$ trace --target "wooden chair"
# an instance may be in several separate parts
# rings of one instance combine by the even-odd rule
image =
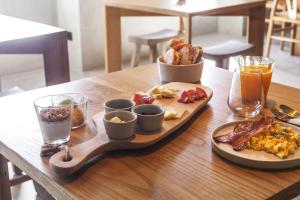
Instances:
[[[240,55],[245,55],[249,53],[254,50],[254,45],[244,42],[243,42],[231,40],[217,45],[204,48],[203,47],[204,54],[204,58],[207,59],[213,60],[216,62],[216,66],[222,68],[228,69],[229,68],[228,63],[230,57]]]
[[[298,12],[298,4],[299,4],[298,0],[274,0],[272,6],[270,15],[270,19],[268,28],[267,37],[266,52],[266,56],[269,56],[271,47],[272,40],[277,40],[285,42],[291,42],[292,44],[292,49],[294,43],[300,43],[300,40],[295,39],[295,31],[297,27],[300,23],[300,16]],[[285,3],[286,9],[288,11],[282,12],[277,12],[279,6],[281,2]],[[282,23],[286,24],[287,23],[291,25],[289,27],[283,26],[280,28],[275,28],[274,25],[276,23]],[[286,30],[290,30],[290,37],[286,37],[285,34],[282,34],[282,31],[288,31]],[[273,35],[274,32],[278,32],[280,30],[281,34],[280,36],[276,35]],[[281,48],[283,49],[284,46],[282,44]]]
[[[265,20],[266,24],[269,24],[270,20],[270,15],[273,3],[273,0],[268,0],[266,3],[266,18]],[[279,0],[276,11],[277,13],[284,12],[286,11],[285,0]],[[286,29],[286,23],[284,22],[275,22],[274,25],[282,28],[280,35],[283,36],[284,36],[287,30]],[[284,50],[285,43],[284,41],[280,41],[281,50]]]
[[[131,42],[135,43],[135,48],[134,48],[131,60],[131,67],[135,67],[138,65],[139,61],[140,54],[141,48],[142,45],[146,45],[149,46],[150,50],[150,62],[156,62],[158,55],[158,49],[157,45],[164,42],[168,41],[173,38],[176,38],[184,36],[183,32],[175,30],[167,29],[163,29],[165,30],[160,30],[160,31],[147,34],[131,36],[129,36],[129,42]]]

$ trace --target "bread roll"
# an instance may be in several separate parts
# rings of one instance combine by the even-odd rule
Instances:
[[[179,50],[185,45],[184,40],[180,39],[172,39],[170,43],[170,48],[171,48],[178,51]]]
[[[193,47],[193,56],[192,63],[194,64],[200,62],[201,59],[203,54],[203,51],[202,47]]]
[[[180,64],[180,57],[179,53],[175,50],[171,48],[172,49],[169,49],[166,53],[164,57],[164,59],[167,64],[171,64],[176,65]]]
[[[193,49],[192,45],[189,44],[185,44],[179,51],[180,59],[180,63],[181,65],[185,65],[192,64],[193,58]]]

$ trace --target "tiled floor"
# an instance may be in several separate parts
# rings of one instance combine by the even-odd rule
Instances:
[[[270,57],[274,58],[276,62],[276,66],[273,75],[272,81],[298,88],[300,88],[300,57],[290,56],[289,53],[288,48],[283,52],[279,50],[279,46],[275,43],[272,47],[272,51]],[[18,86],[25,90],[28,90],[37,88],[44,87],[44,75],[42,69],[35,69],[35,70],[19,73],[8,75],[1,77],[3,90]],[[21,185],[12,187],[13,200],[30,200],[35,199],[35,191],[33,187],[32,182],[28,182]],[[233,36],[215,34],[211,34],[203,37],[197,38],[197,43],[207,46],[227,40]],[[71,72],[71,79],[75,80],[90,76],[94,76],[101,73],[105,73],[103,69],[98,69],[96,70],[90,71],[82,73]],[[213,64],[211,61],[206,64]],[[214,41],[211,43],[206,41]],[[296,199],[300,200],[300,197],[296,198]],[[244,38],[237,38],[242,40]]]

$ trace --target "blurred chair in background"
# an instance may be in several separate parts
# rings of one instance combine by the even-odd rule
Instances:
[[[268,28],[266,46],[266,55],[269,56],[272,42],[272,40],[278,40],[282,42],[281,47],[282,51],[284,47],[284,42],[291,42],[293,47],[294,42],[295,43],[300,43],[300,40],[296,39],[295,36],[295,31],[297,27],[300,23],[300,16],[298,12],[300,10],[298,9],[300,1],[296,0],[274,0],[272,6],[270,14],[270,16]],[[281,23],[281,27],[279,28],[275,27],[276,22],[277,23]],[[290,35],[289,37],[285,35],[285,31],[290,31]],[[272,34],[276,32],[281,32],[280,36]],[[282,8],[286,8],[287,9],[282,11]],[[288,26],[285,25],[288,24]],[[292,53],[292,48],[291,50]]]

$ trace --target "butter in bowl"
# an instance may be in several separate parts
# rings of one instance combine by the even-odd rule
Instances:
[[[194,47],[190,44],[185,44],[183,40],[173,39],[170,43],[170,48],[164,56],[159,57],[157,61],[158,65],[160,80],[162,82],[185,82],[192,83],[199,82],[201,78],[203,69],[204,59],[202,58],[203,52],[202,47]]]
[[[134,113],[127,111],[122,110],[119,110],[115,111],[109,112],[104,115],[103,121],[106,132],[109,137],[113,139],[118,139],[120,140],[124,139],[128,139],[134,136],[135,132],[135,128],[137,117]]]

